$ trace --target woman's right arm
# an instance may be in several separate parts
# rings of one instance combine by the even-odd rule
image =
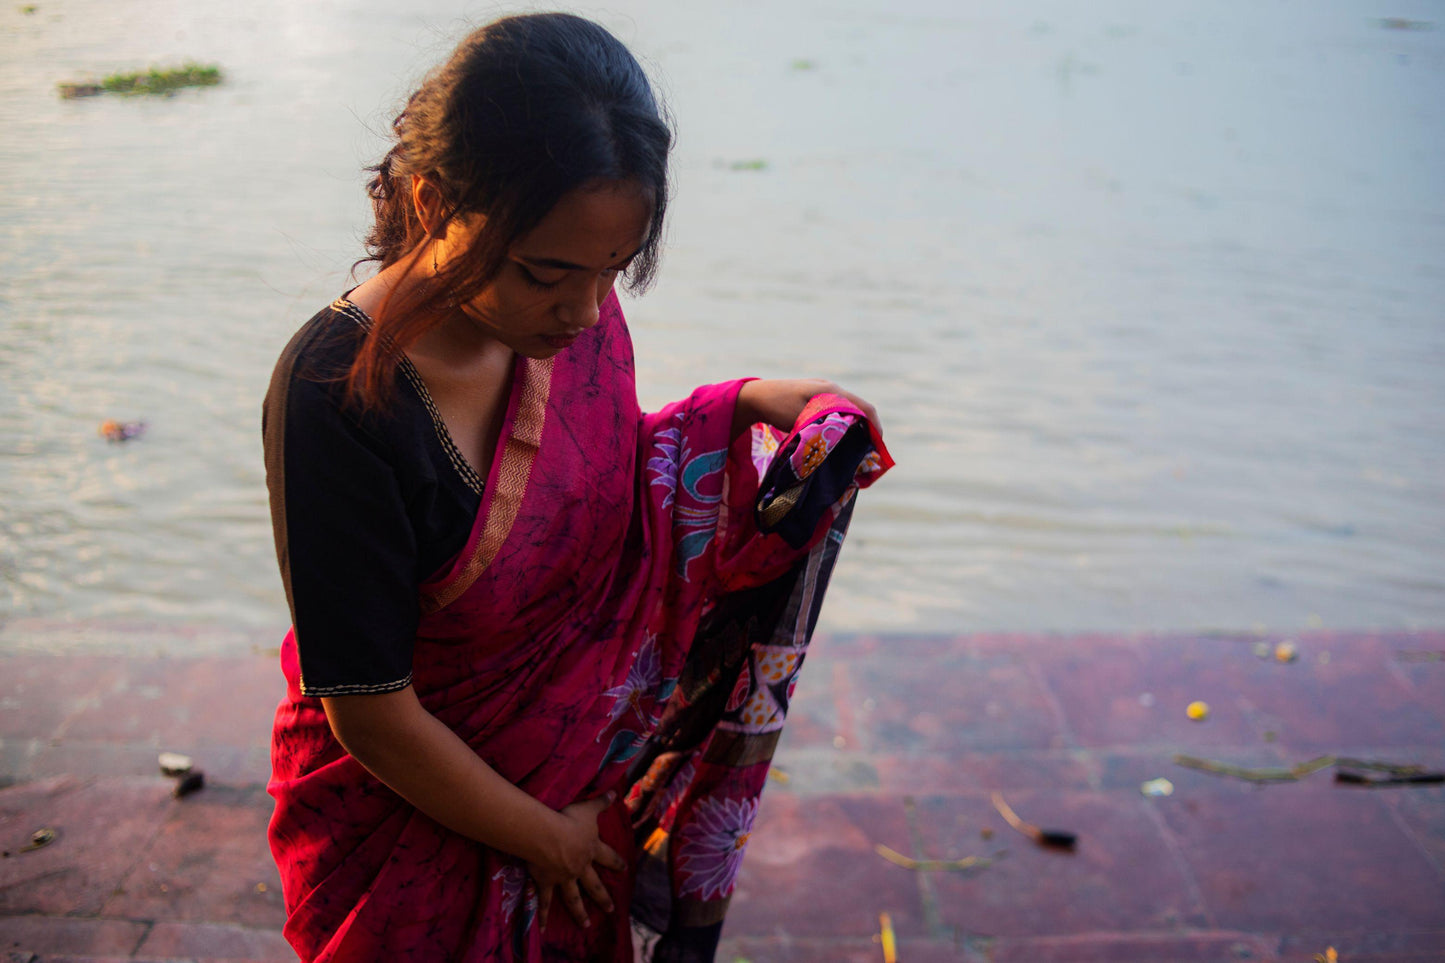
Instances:
[[[322,703],[334,734],[346,750],[371,773],[421,811],[453,831],[498,850],[526,860],[541,892],[543,921],[555,886],[568,910],[582,926],[587,920],[578,885],[608,913],[613,904],[592,863],[625,870],[624,860],[598,837],[597,816],[610,802],[606,798],[577,803],[558,813],[499,775],[458,736],[422,706],[410,686],[390,693],[323,697]]]
[[[761,422],[771,425],[786,433],[792,430],[796,420],[811,399],[817,395],[827,393],[840,395],[855,404],[875,427],[881,427],[875,408],[865,400],[827,380],[819,379],[773,379],[769,380],[752,380],[744,383],[738,393],[732,428],[732,437],[737,438],[753,424]]]

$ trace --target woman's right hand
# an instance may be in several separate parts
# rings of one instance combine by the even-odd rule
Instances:
[[[614,911],[614,902],[597,873],[596,866],[625,872],[627,863],[613,849],[600,839],[597,817],[613,803],[614,794],[609,793],[604,796],[572,804],[561,810],[557,823],[558,831],[548,858],[542,862],[528,862],[528,870],[538,889],[540,920],[545,927],[554,897],[559,897],[579,926],[589,926],[587,911],[582,899],[583,891],[606,913]]]

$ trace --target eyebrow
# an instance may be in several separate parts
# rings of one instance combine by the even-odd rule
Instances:
[[[586,266],[559,259],[551,258],[531,257],[523,255],[516,255],[515,259],[534,266],[561,270],[589,270]],[[624,264],[630,261],[640,253],[640,247],[625,258],[620,259],[620,263]]]

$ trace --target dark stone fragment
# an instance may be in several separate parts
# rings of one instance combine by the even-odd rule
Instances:
[[[199,771],[191,771],[178,781],[173,793],[174,797],[179,799],[196,792],[204,787],[204,774]]]

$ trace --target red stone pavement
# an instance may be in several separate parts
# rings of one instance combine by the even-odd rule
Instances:
[[[1362,787],[1337,784],[1327,769],[1295,782],[1259,786],[1178,766],[1176,752],[1248,766],[1288,766],[1325,753],[1445,769],[1445,631],[1317,632],[1295,636],[1299,659],[1285,664],[1255,652],[1286,637],[1245,634],[1142,636],[1087,635],[833,636],[816,641],[750,844],[718,960],[881,962],[880,913],[890,914],[900,962],[1310,960],[1333,946],[1340,961],[1445,960],[1445,786]],[[213,652],[203,628],[89,626],[12,621],[0,630],[0,869],[0,961],[288,960],[277,874],[265,845],[268,728],[283,685],[269,641],[246,655],[158,656],[146,650]],[[1079,835],[1074,853],[1045,850],[1007,826],[990,803],[995,790],[1027,821]],[[206,789],[178,801],[156,766],[160,750],[187,752],[207,777]],[[877,844],[917,859],[989,858],[971,869],[918,871],[882,859]],[[1159,776],[1174,782],[1172,796],[1146,797],[1139,785]],[[93,638],[131,654],[73,654]],[[34,830],[56,831],[54,843],[25,851]],[[1212,706],[1203,723],[1185,717],[1193,699]]]

